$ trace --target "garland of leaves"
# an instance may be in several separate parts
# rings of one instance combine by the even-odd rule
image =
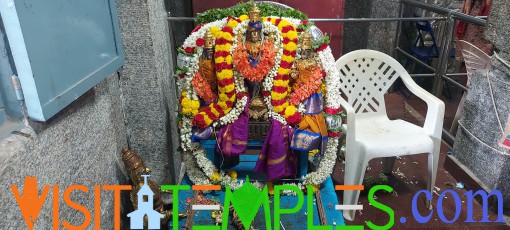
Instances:
[[[211,9],[206,11],[202,13],[197,14],[197,18],[195,21],[196,24],[203,24],[229,17],[229,16],[238,17],[238,18],[242,15],[248,15],[251,8],[254,3],[252,2],[247,2],[245,3],[240,3],[232,7],[223,9]],[[261,16],[273,16],[294,18],[302,20],[308,19],[308,16],[302,12],[298,10],[292,9],[287,9],[283,10],[267,3],[261,3],[256,5],[259,7]]]

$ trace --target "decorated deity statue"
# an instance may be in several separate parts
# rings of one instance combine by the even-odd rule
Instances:
[[[323,73],[320,66],[315,59],[315,54],[312,49],[311,42],[311,35],[307,32],[303,32],[301,39],[301,58],[295,61],[295,67],[291,72],[291,78],[293,79],[292,92],[290,96],[290,100],[292,104],[302,103],[305,107],[305,111],[302,119],[295,129],[291,142],[291,148],[295,150],[304,151],[319,149],[323,154],[327,145],[328,132],[325,120],[322,112],[323,108],[322,83]]]
[[[254,4],[249,14],[249,21],[245,37],[244,48],[247,49],[250,67],[256,70],[260,62],[263,52],[262,50],[264,45],[262,29],[262,24],[260,20],[260,12],[259,8]],[[263,121],[268,119],[268,110],[266,105],[261,94],[261,86],[260,81],[255,80],[248,77],[247,83],[251,94],[251,100],[249,104],[248,111],[251,119],[257,121]]]
[[[205,103],[201,103],[206,106],[211,103],[217,98],[218,88],[215,72],[214,53],[214,41],[213,37],[209,31],[207,31],[204,36],[205,43],[204,48],[202,54],[199,59],[198,71],[195,75],[192,80],[192,84],[195,89],[197,94]]]
[[[202,55],[200,59],[199,60],[199,70],[213,91],[217,92],[217,83],[215,74],[214,59],[214,40],[212,34],[208,31],[207,30],[204,37],[205,43]]]

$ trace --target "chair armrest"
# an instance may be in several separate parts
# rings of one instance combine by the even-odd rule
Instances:
[[[416,84],[409,75],[401,77],[404,83],[409,90],[415,95],[427,103],[427,112],[423,128],[432,136],[441,139],[445,109],[444,102],[439,99]]]
[[[343,108],[347,116],[346,126],[349,133],[349,136],[347,137],[351,137],[354,138],[355,136],[355,111],[353,107],[346,101],[341,97],[339,97],[339,99],[341,107]],[[345,129],[344,132],[347,132]]]

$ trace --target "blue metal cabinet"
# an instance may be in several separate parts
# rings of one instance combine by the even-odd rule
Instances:
[[[49,0],[45,1],[35,0],[0,0],[0,11],[5,27],[14,60],[25,98],[29,117],[38,121],[45,121],[65,107],[123,65],[124,59],[116,10],[114,0]]]

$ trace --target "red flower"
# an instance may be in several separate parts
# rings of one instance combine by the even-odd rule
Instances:
[[[234,106],[233,102],[229,101],[227,101],[226,104],[229,108],[232,108]]]
[[[295,57],[296,55],[296,51],[283,50],[283,54],[289,56]]]
[[[282,60],[280,64],[281,69],[282,68],[291,69],[292,67],[292,63],[290,63],[286,61]]]
[[[317,52],[319,52],[327,48],[328,46],[328,44],[326,43],[322,44],[316,51]]]
[[[228,98],[231,98],[235,93],[235,91],[230,91],[232,92],[225,93]],[[238,96],[239,98],[243,96]]]
[[[299,28],[297,28],[297,32],[303,32],[303,29]]]
[[[197,114],[191,122],[193,126],[196,126],[200,128],[206,128],[207,126],[206,122],[205,124],[204,116],[201,114]]]
[[[227,32],[231,34],[232,36],[233,34],[233,29],[227,26],[222,29],[223,32]]]
[[[334,138],[334,137],[338,137],[342,135],[342,132],[341,131],[339,132],[328,131],[328,136]]]
[[[194,28],[191,33],[198,31],[201,27],[202,28],[204,24],[200,24]]]
[[[300,22],[304,25],[307,25],[308,23],[308,21],[307,20],[303,20]]]
[[[325,111],[327,115],[328,114],[335,115],[339,113],[342,109],[341,107],[335,109],[330,107],[326,107]]]
[[[196,45],[199,46],[203,46],[205,44],[205,40],[202,38],[198,38],[196,41]]]
[[[228,51],[217,51],[214,53],[214,57],[216,58],[221,57],[226,57],[230,54],[229,53]]]
[[[287,26],[283,27],[281,32],[284,33],[286,33],[292,30],[294,30],[294,27],[289,25],[290,26]]]
[[[283,86],[273,86],[272,90],[277,93],[283,93],[287,92],[288,88]]]
[[[195,49],[194,47],[185,47],[184,49],[186,53],[194,53]]]
[[[266,91],[264,90],[263,89],[262,94],[264,97],[269,97],[270,95],[270,91]]]
[[[298,112],[295,113],[295,114],[291,116],[286,119],[289,124],[296,124],[301,121],[301,114]]]
[[[276,19],[275,22],[274,26],[275,24],[276,26],[283,20],[279,18],[280,19]]]

